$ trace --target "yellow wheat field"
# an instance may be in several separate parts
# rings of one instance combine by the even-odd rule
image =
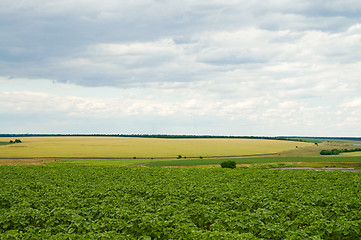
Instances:
[[[254,139],[167,139],[145,138],[100,137],[22,137],[22,143],[16,144],[0,145],[0,158],[30,158],[53,157],[100,158],[126,158],[130,157],[145,158],[154,158],[165,157],[174,158],[180,155],[188,157],[226,156],[266,154],[276,153],[309,145],[309,143],[276,140]],[[8,142],[12,138],[0,138],[0,142]]]

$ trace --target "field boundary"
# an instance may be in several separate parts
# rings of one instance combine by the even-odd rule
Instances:
[[[25,158],[27,157],[19,158],[0,158],[0,165],[19,165],[40,164],[68,160],[136,160],[155,160],[153,161],[162,160],[170,160],[174,161],[181,160],[204,159],[202,160],[210,159],[214,159],[239,158],[249,158],[266,157],[270,157],[278,155],[280,153],[274,153],[272,154],[263,154],[245,155],[223,156],[217,156],[195,157],[188,157],[179,159],[175,156],[169,157],[135,157],[137,158],[131,157],[37,157]],[[145,166],[153,162],[144,162],[144,163],[125,165],[123,166]],[[73,163],[76,164],[76,162]]]
[[[284,168],[273,168],[270,170],[307,170],[324,171],[346,171],[357,172],[361,172],[361,169],[349,168],[337,168],[319,167],[288,167]]]
[[[120,160],[127,160],[134,159],[134,157],[24,157],[12,158],[6,157],[8,158],[0,158],[0,160],[12,159],[16,160],[25,159],[56,159],[63,160],[68,159],[72,160],[95,159],[102,159],[107,160],[105,159]],[[262,154],[242,155],[221,156],[196,156],[198,157],[192,156],[191,157],[185,156],[180,159],[201,159],[199,158],[207,159],[219,159],[228,158],[257,157],[277,156],[280,153],[271,153],[269,154]],[[136,159],[154,160],[161,159],[175,159],[178,157],[176,156],[170,156],[166,157],[136,157]]]

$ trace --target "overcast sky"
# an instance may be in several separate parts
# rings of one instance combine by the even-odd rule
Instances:
[[[106,0],[0,0],[0,133],[146,133],[277,136],[282,135],[319,136],[361,136],[361,1],[357,0],[199,0],[144,0],[128,1]]]

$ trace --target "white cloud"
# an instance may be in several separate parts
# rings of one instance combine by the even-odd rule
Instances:
[[[341,104],[341,107],[349,108],[360,107],[361,105],[361,98],[355,98],[357,99],[350,100],[345,102]]]
[[[85,1],[54,0],[16,1],[5,0],[0,2],[0,31],[5,32],[0,49],[0,76],[8,76],[0,78],[0,113],[2,118],[4,131],[10,126],[10,115],[35,114],[49,118],[53,115],[67,122],[78,121],[83,118],[109,120],[113,118],[127,125],[142,124],[142,120],[160,121],[169,130],[174,122],[178,129],[197,131],[191,122],[197,122],[196,126],[215,132],[241,132],[245,127],[252,134],[263,134],[293,133],[296,125],[299,132],[329,134],[328,128],[338,134],[354,133],[350,126],[360,119],[360,112],[354,108],[359,107],[361,64],[361,17],[358,13],[361,7],[358,1],[314,1],[308,0],[246,1],[242,0],[222,1],[167,1],[145,0],[128,2],[111,0],[99,1],[95,0]],[[332,109],[336,106],[343,108],[335,113]]]
[[[77,53],[77,56],[52,60],[57,68],[63,69],[61,79],[84,85],[97,86],[102,85],[122,87],[134,86],[139,87],[146,87],[152,83],[201,81],[205,79],[222,79],[223,83],[235,80],[239,82],[252,81],[282,81],[286,79],[304,84],[320,81],[333,81],[341,76],[349,78],[348,81],[355,81],[358,70],[359,51],[354,51],[360,47],[360,35],[345,33],[331,34],[313,31],[309,32],[273,31],[252,28],[228,32],[230,31],[204,32],[193,36],[191,40],[179,43],[171,38],[160,39],[156,41],[120,43],[100,43],[88,46],[85,51]]]

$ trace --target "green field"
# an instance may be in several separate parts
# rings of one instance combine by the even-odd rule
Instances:
[[[347,153],[342,153],[339,155],[344,156],[359,156],[360,157],[361,156],[361,152],[351,152]]]
[[[1,146],[0,151],[0,158],[47,158],[51,157],[55,158],[59,157],[72,158],[176,158],[179,154],[187,157],[230,156],[266,154],[272,154],[294,149],[297,147],[309,146],[313,144],[309,143],[287,141],[256,139],[166,139],[144,138],[98,137],[26,137],[21,139],[23,143],[19,144],[13,144]],[[11,140],[3,137],[0,141],[5,142]]]
[[[235,161],[240,167],[250,167],[242,165],[252,165],[255,167],[281,167],[294,165],[314,167],[319,166],[329,166],[346,167],[361,168],[361,158],[356,156],[320,156],[318,157],[274,157],[230,158],[194,159],[155,159],[151,160],[139,159],[72,159],[58,160],[55,162],[46,163],[49,165],[67,165],[71,164],[80,165],[103,166],[135,166],[139,165],[149,167],[189,167],[194,166],[201,167],[205,167],[209,166],[214,167],[220,167],[220,163],[227,160]]]
[[[300,166],[361,167],[361,157],[352,153],[346,153],[335,156],[319,156],[320,149],[354,148],[354,142],[312,143],[257,139],[173,139],[98,137],[27,137],[17,144],[7,144],[10,139],[0,138],[0,165],[12,165],[37,164],[41,166],[0,166],[0,239],[357,239],[361,233],[361,172],[337,172],[268,170],[274,167],[287,167],[296,164]],[[235,161],[238,165],[238,169],[222,169],[219,164],[228,159]],[[133,167],[139,165],[146,167]]]
[[[0,239],[357,239],[361,234],[361,203],[360,199],[361,185],[361,173],[344,172],[290,171],[281,170],[273,171],[266,169],[189,169],[107,167],[56,165],[58,166],[0,166]]]
[[[263,157],[249,158],[211,159],[202,159],[180,160],[172,160],[156,161],[148,163],[146,166],[153,167],[178,166],[218,165],[222,162],[226,160],[231,160],[236,162],[236,164],[247,164],[262,165],[272,163],[274,163],[326,163],[322,165],[329,165],[332,163],[338,165],[345,165],[339,163],[358,163],[356,164],[349,164],[348,166],[356,167],[357,168],[361,168],[361,158],[356,156],[319,156],[317,157]],[[306,166],[311,166],[310,164]],[[277,167],[277,165],[274,166]]]
[[[320,156],[320,149],[347,148],[353,149],[359,143],[354,141],[331,141],[322,142],[311,139],[319,145],[309,142],[303,142],[262,139],[169,139],[147,138],[103,137],[23,137],[20,144],[7,144],[12,138],[0,138],[0,142],[4,143],[0,148],[0,165],[29,165],[38,164],[64,165],[74,164],[78,165],[119,166],[135,166],[140,165],[150,167],[183,167],[198,166],[219,167],[221,162],[228,159],[235,161],[240,166],[252,164],[257,167],[270,167],[299,165],[304,166],[329,166],[332,162],[334,166],[361,168],[360,152],[344,153],[338,156]],[[182,158],[177,159],[180,154]]]

